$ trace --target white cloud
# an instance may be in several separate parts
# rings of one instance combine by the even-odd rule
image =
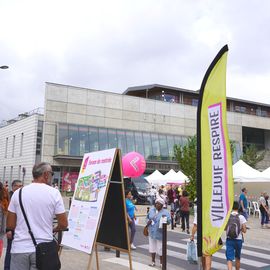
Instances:
[[[228,96],[270,103],[270,96],[268,92],[270,67],[269,40],[268,26],[270,22],[268,13],[270,5],[267,0],[259,1],[207,0],[188,1],[180,0],[95,0],[39,0],[2,0],[0,4],[0,13],[2,24],[0,31],[0,65],[10,65],[10,70],[0,70],[1,93],[0,110],[1,119],[13,117],[20,113],[43,105],[44,99],[45,81],[67,84],[112,91],[122,92],[130,86],[152,83],[157,83],[186,88],[195,90],[199,88],[207,68],[221,47],[228,43],[229,47],[227,82]]]

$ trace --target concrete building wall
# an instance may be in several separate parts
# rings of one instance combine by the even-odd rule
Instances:
[[[23,174],[22,170],[25,168],[24,184],[32,182],[32,168],[35,163],[36,155],[36,148],[37,132],[38,120],[44,120],[40,115],[35,114],[33,115],[1,128],[0,129],[0,177],[1,181],[8,181],[10,185],[14,179],[18,179],[23,180]]]
[[[130,96],[114,93],[76,87],[47,83],[45,97],[45,114],[43,154],[43,160],[47,161],[55,165],[61,165],[58,160],[54,160],[56,128],[58,122],[110,128],[127,129],[137,131],[141,131],[189,136],[193,136],[196,132],[196,127],[197,107],[193,106],[175,103],[169,103],[161,101]],[[242,113],[228,112],[227,116],[228,124],[228,130],[230,139],[237,142],[242,146],[242,126],[257,128],[270,129],[270,119],[265,117],[250,115]],[[73,161],[71,165],[78,166],[78,161]]]

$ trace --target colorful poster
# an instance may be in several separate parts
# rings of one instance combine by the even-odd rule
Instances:
[[[95,237],[100,219],[107,186],[113,163],[115,157],[116,149],[111,149],[102,151],[89,153],[85,154],[82,163],[75,191],[74,193],[68,218],[69,227],[69,231],[64,233],[62,244],[90,254],[91,254]]]
[[[197,126],[198,146],[198,177],[197,186],[198,208],[198,255],[201,256],[202,254],[211,255],[220,249],[219,240],[227,223],[231,210],[234,198],[232,170],[232,160],[227,125],[226,82],[226,65],[227,61],[228,47],[224,46],[215,58],[207,71],[201,86],[198,110],[198,122]]]
[[[73,191],[75,190],[75,186],[77,182],[79,174],[79,172],[65,172],[63,173],[62,184],[62,191],[69,191],[67,192]]]

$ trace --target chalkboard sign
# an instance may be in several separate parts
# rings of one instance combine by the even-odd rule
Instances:
[[[101,221],[99,228],[97,239],[97,243],[107,245],[116,248],[128,251],[128,242],[127,221],[125,212],[125,208],[124,201],[125,201],[124,194],[124,190],[123,179],[121,174],[120,159],[118,152],[116,157],[111,178],[109,183],[108,192],[106,198],[105,204]]]

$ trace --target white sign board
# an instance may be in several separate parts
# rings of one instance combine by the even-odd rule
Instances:
[[[68,220],[69,231],[64,233],[63,237],[62,244],[87,253],[91,254],[101,215],[102,208],[110,174],[115,155],[116,149],[111,149],[102,151],[89,153],[84,155],[75,191],[73,197],[69,213]]]

